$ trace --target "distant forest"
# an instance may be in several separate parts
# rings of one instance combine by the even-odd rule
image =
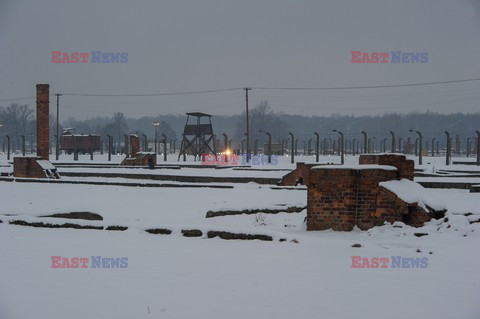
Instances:
[[[441,148],[445,147],[446,141],[445,131],[449,131],[453,139],[452,146],[460,144],[462,149],[466,149],[467,139],[474,145],[476,130],[480,130],[480,112],[472,114],[457,113],[449,114],[440,114],[431,112],[402,114],[394,113],[377,116],[357,116],[335,115],[326,117],[322,116],[311,116],[293,115],[274,112],[266,100],[252,107],[249,113],[251,141],[257,139],[260,145],[267,142],[267,135],[258,131],[262,130],[271,133],[274,143],[286,142],[291,131],[299,141],[299,148],[303,149],[304,142],[314,139],[314,132],[318,132],[321,139],[336,140],[339,135],[331,130],[335,129],[344,132],[346,144],[353,140],[363,141],[362,131],[366,131],[376,150],[381,150],[380,144],[387,138],[386,144],[391,145],[391,130],[404,141],[410,139],[413,144],[418,134],[408,131],[411,129],[420,131],[424,137],[425,148],[432,138],[436,138]],[[149,139],[153,140],[154,132],[153,122],[159,122],[157,135],[166,134],[168,141],[177,140],[179,145],[186,120],[186,115],[162,115],[137,118],[126,118],[123,113],[115,113],[110,117],[97,117],[81,121],[74,118],[62,119],[60,125],[60,132],[65,128],[74,128],[77,134],[98,134],[105,138],[107,134],[113,135],[116,141],[123,141],[123,135],[134,133],[147,135]],[[0,141],[4,142],[6,134],[10,136],[13,149],[20,149],[21,135],[25,136],[27,143],[34,143],[36,128],[34,109],[26,105],[12,104],[5,107],[0,107]],[[227,116],[215,116],[211,118],[215,135],[223,142],[223,133],[227,134],[234,148],[239,148],[244,135],[246,124],[246,117],[244,113],[239,115]],[[53,113],[50,117],[50,133],[53,141],[56,133],[55,126],[55,118]]]

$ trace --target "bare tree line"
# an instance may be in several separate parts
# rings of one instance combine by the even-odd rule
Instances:
[[[442,146],[446,143],[443,131],[449,131],[452,136],[458,136],[464,146],[467,139],[475,137],[475,131],[480,129],[480,113],[466,114],[462,113],[444,114],[430,112],[401,114],[393,113],[375,116],[353,116],[336,114],[329,116],[314,116],[294,115],[275,112],[274,107],[270,105],[268,101],[262,101],[250,110],[250,138],[259,142],[259,147],[267,141],[267,136],[262,131],[271,133],[274,143],[279,143],[288,139],[288,132],[293,132],[301,142],[308,141],[314,137],[313,133],[317,132],[323,137],[335,138],[337,134],[331,131],[335,129],[343,131],[346,140],[361,139],[361,131],[365,131],[378,142],[390,137],[390,131],[394,131],[398,136],[411,137],[414,141],[414,135],[409,133],[409,129],[420,130],[425,136],[425,142],[435,136]],[[156,131],[152,122],[159,122],[157,135],[166,134],[168,140],[180,140],[185,122],[185,115],[167,115],[147,116],[139,118],[127,118],[123,113],[117,112],[110,117],[98,117],[85,120],[77,120],[71,117],[61,122],[60,128],[75,128],[77,134],[98,134],[105,138],[107,134],[113,136],[116,141],[123,141],[123,136],[130,133],[145,134],[152,140]],[[20,149],[22,134],[30,142],[35,138],[36,126],[33,109],[26,105],[13,103],[8,106],[0,108],[0,141],[4,140],[5,135],[9,135],[12,142],[12,149]],[[245,136],[246,119],[244,113],[236,115],[228,116],[214,116],[212,121],[215,133],[220,140],[223,133],[227,134],[236,148]],[[55,118],[52,114],[50,118],[51,134],[51,139],[54,140],[54,133]]]
[[[28,107],[28,105],[21,105],[13,103],[9,106],[4,108],[0,106],[0,123],[2,126],[0,133],[4,133],[1,135],[9,135],[11,139],[12,145],[21,145],[21,136],[26,136],[28,132],[30,132],[36,125],[32,122],[33,118],[33,110]]]

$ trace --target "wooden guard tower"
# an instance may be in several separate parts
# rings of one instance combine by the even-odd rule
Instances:
[[[216,149],[211,119],[212,115],[199,112],[193,112],[189,113],[186,113],[187,119],[184,129],[182,142],[178,159],[183,155],[185,162],[187,153],[189,155],[199,156],[204,153],[211,153],[216,156]],[[208,118],[208,123],[202,123],[202,118]],[[190,117],[196,118],[196,121],[190,121]]]

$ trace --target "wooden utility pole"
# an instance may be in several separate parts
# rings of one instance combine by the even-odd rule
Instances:
[[[63,95],[61,94],[55,94],[55,95],[57,99],[56,119],[56,159],[58,162],[59,158],[59,97]]]
[[[248,163],[250,159],[250,155],[249,153],[250,149],[249,144],[249,110],[248,101],[249,103],[248,95],[248,91],[252,89],[250,88],[244,88],[246,96],[246,151],[247,155],[246,159],[247,163]]]

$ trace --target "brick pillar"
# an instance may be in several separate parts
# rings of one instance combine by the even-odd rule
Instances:
[[[139,152],[140,148],[139,141],[139,139],[137,135],[131,134],[133,135],[130,135],[131,153],[130,157],[132,158],[136,158],[137,152]]]
[[[36,86],[37,110],[36,108],[37,126],[37,156],[38,156],[45,160],[49,160],[49,84],[37,84]]]

